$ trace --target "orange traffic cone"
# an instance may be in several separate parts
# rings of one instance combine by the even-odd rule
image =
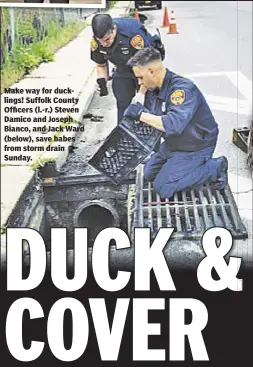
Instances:
[[[169,22],[168,11],[166,6],[164,9],[163,22],[162,27],[168,27],[170,23]]]
[[[177,27],[175,15],[174,11],[172,10],[170,14],[169,28],[167,34],[178,34],[179,32],[177,31]]]
[[[139,9],[135,8],[134,13],[134,18],[140,21],[139,14],[138,15],[138,10]]]

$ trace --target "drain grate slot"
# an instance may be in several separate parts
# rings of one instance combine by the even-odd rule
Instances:
[[[235,208],[236,204],[233,197],[231,192],[228,190],[226,190],[225,193],[224,197],[227,201],[229,204],[229,202],[233,202],[235,204],[232,206],[227,206],[227,209],[233,221],[233,224],[236,229],[236,231],[240,231],[240,224],[238,220],[238,218],[236,214]]]
[[[217,191],[216,189],[215,193],[214,193],[217,199],[218,204],[219,203],[217,206],[218,211],[221,213],[221,216],[225,225],[227,229],[232,230],[233,228],[231,221],[228,215],[224,204],[225,204],[223,197],[218,189]]]
[[[160,227],[174,227],[173,237],[185,239],[197,239],[201,238],[206,230],[213,227],[223,227],[229,229],[234,239],[244,239],[248,237],[246,229],[239,215],[237,207],[231,191],[228,184],[223,191],[213,190],[209,185],[204,185],[197,189],[184,190],[174,194],[172,198],[161,199],[159,195],[155,193],[152,183],[146,182],[143,175],[143,165],[139,165],[137,169],[136,182],[136,187],[135,210],[133,220],[133,227],[150,227],[153,238]]]
[[[166,205],[165,203],[166,217],[166,221],[167,227],[172,227],[172,220],[170,210],[169,200],[166,197],[165,201]]]
[[[156,210],[157,222],[158,228],[161,228],[162,226],[162,219],[161,204],[159,203],[160,199],[159,195],[156,195],[156,199],[158,203],[156,206]]]
[[[177,203],[179,201],[178,198],[178,193],[175,193],[174,198],[175,213],[176,223],[176,230],[180,232],[182,232],[182,227],[180,215],[179,206]],[[184,219],[183,217],[182,219]]]
[[[148,204],[148,226],[151,228],[153,228],[154,224],[153,221],[152,204]],[[152,201],[152,196],[151,185],[152,184],[148,183],[148,203],[151,203]]]
[[[214,198],[210,189],[210,187],[207,187],[206,190],[208,198],[210,202],[210,205],[212,214],[213,222],[215,226],[220,226],[220,222],[217,211],[215,209],[215,205],[216,203]]]
[[[202,212],[203,214],[204,224],[206,229],[211,228],[212,226],[212,222],[207,210],[207,206],[208,202],[206,197],[203,192],[202,189],[199,189],[199,197],[201,205]]]
[[[184,214],[185,218],[186,230],[187,232],[191,232],[192,228],[191,222],[190,219],[189,206],[188,208],[187,196],[185,191],[183,191],[182,194],[184,205]]]
[[[194,190],[192,188],[191,193],[191,198],[193,203],[192,210],[192,214],[193,226],[194,224],[195,231],[200,232],[202,228],[201,222],[199,214],[199,207],[197,206],[198,200]]]

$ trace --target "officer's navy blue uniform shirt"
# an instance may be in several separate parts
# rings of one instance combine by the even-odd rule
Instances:
[[[168,149],[172,151],[197,151],[216,144],[218,133],[218,126],[206,101],[202,93],[192,81],[179,75],[167,70],[163,85],[159,91],[147,91],[145,99],[145,105],[149,110],[151,114],[162,116],[162,120],[165,131],[165,139]]]
[[[139,50],[145,47],[153,46],[153,40],[152,36],[148,33],[146,29],[142,23],[136,19],[126,18],[114,18],[113,21],[117,28],[117,32],[115,40],[111,47],[104,47],[97,41],[93,38],[91,45],[91,59],[98,64],[104,64],[108,61],[112,62],[117,68],[117,72],[122,76],[126,77],[135,78],[134,74],[132,71],[131,67],[127,66],[126,64],[131,57]]]

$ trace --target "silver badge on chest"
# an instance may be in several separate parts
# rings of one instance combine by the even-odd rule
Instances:
[[[166,112],[166,102],[163,102],[161,108],[161,109],[163,113]]]

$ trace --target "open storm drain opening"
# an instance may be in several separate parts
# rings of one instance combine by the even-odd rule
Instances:
[[[234,239],[245,239],[249,236],[240,217],[231,191],[228,184],[224,190],[213,190],[207,185],[200,187],[202,188],[185,190],[174,194],[172,198],[166,199],[162,199],[155,192],[152,183],[146,182],[143,175],[143,164],[138,167],[136,178],[136,189],[133,227],[147,227],[151,228],[151,233],[155,236],[159,228],[164,227],[171,227],[175,228],[172,238],[181,239],[200,239],[206,230],[213,227],[224,227],[230,231]]]
[[[93,200],[80,205],[74,216],[74,221],[75,227],[88,228],[88,236],[89,244],[94,242],[94,241],[97,236],[103,229],[111,227],[118,227],[120,219],[118,214],[116,210],[111,205],[106,202],[98,200]]]

